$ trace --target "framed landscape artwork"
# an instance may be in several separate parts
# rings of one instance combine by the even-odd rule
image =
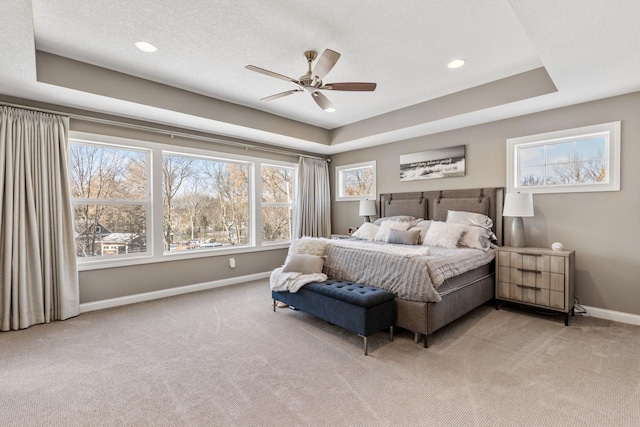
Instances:
[[[415,153],[400,155],[400,181],[406,181],[441,178],[452,177],[460,177],[465,175],[465,145],[431,150]]]

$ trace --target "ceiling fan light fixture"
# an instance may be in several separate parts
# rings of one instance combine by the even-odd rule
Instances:
[[[321,92],[322,90],[343,91],[375,91],[377,83],[349,82],[331,83],[324,86],[323,79],[329,71],[333,68],[341,54],[330,49],[326,49],[318,60],[316,66],[312,70],[312,62],[316,59],[317,55],[315,51],[307,51],[303,53],[307,60],[308,68],[307,73],[302,76],[297,80],[262,68],[251,65],[244,66],[246,69],[279,79],[287,81],[294,84],[297,88],[292,90],[261,98],[260,100],[269,101],[281,98],[297,92],[304,92],[310,94],[312,98],[323,111],[331,113],[336,111],[329,99]]]
[[[136,47],[140,50],[148,53],[152,53],[158,51],[157,47],[150,43],[142,41],[139,41],[134,43]]]
[[[448,68],[453,69],[459,68],[465,65],[466,61],[463,59],[456,59],[448,63]]]

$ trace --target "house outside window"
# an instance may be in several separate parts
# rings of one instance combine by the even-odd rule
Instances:
[[[602,191],[620,191],[620,122],[608,123],[530,136],[507,139],[507,192],[521,191],[537,193],[589,192]]]
[[[336,196],[336,201],[376,199],[376,161],[370,161],[361,163],[338,166],[335,168]]]

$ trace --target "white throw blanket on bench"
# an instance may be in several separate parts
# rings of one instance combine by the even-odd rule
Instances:
[[[283,272],[283,267],[278,267],[270,274],[270,286],[273,291],[279,291],[277,292],[287,291],[295,293],[306,284],[314,282],[322,282],[327,280],[327,276],[321,273],[317,274],[306,274],[294,272]]]

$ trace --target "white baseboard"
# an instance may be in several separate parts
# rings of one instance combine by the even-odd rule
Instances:
[[[147,301],[210,289],[267,278],[270,276],[270,272],[263,272],[254,274],[196,284],[137,294],[92,302],[80,304],[80,313],[98,310]]]
[[[587,314],[592,317],[597,318],[603,319],[640,326],[640,315],[599,308],[595,307],[588,306],[582,305],[583,308],[587,310]]]

